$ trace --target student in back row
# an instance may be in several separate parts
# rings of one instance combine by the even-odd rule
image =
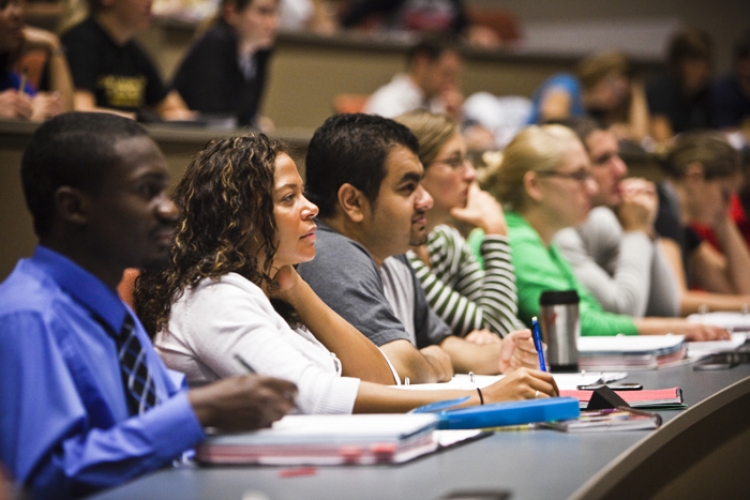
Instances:
[[[62,38],[75,86],[74,109],[78,111],[104,111],[115,112],[134,119],[139,112],[144,119],[148,113],[155,114],[162,120],[189,120],[196,116],[188,108],[178,93],[165,85],[156,67],[134,38],[136,33],[148,27],[151,17],[151,0],[88,0],[89,17],[63,34]]]
[[[188,51],[176,72],[173,85],[190,108],[204,114],[235,116],[238,126],[254,126],[267,127],[259,119],[258,114],[266,83],[272,47],[279,27],[279,0],[223,0],[215,23]]]
[[[72,109],[73,93],[72,83],[67,62],[58,37],[50,32],[24,25],[22,0],[5,0],[0,3],[0,118],[38,121],[42,121]],[[38,81],[32,82],[33,78],[38,76]]]
[[[417,155],[419,148],[416,138],[406,127],[391,120],[372,115],[355,114],[330,117],[315,133],[310,143],[306,160],[306,175],[308,196],[320,207],[317,258],[299,266],[300,274],[326,303],[383,350],[401,377],[415,383],[449,380],[453,371],[491,374],[500,373],[521,365],[536,366],[533,344],[528,330],[509,333],[501,343],[480,346],[453,335],[445,323],[429,308],[420,285],[404,254],[409,248],[427,242],[427,213],[434,202],[421,183],[423,168]],[[519,354],[511,358],[507,357],[511,352]]]

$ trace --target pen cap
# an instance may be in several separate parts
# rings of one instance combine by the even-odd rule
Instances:
[[[540,325],[543,339],[547,346],[547,362],[553,372],[578,371],[578,358],[577,339],[580,335],[579,296],[575,290],[557,291],[544,291],[540,298]]]

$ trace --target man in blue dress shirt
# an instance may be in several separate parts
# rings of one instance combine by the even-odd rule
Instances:
[[[165,193],[168,177],[165,160],[144,129],[131,120],[103,113],[72,113],[52,119],[37,130],[25,152],[21,170],[24,192],[39,242],[32,258],[22,259],[0,288],[0,456],[16,482],[37,498],[67,498],[80,496],[114,485],[166,465],[203,439],[205,426],[229,430],[248,430],[269,425],[291,409],[296,388],[289,382],[252,375],[228,379],[190,391],[182,390],[182,377],[166,369],[154,351],[144,329],[114,290],[125,268],[157,266],[165,259],[177,208]]]

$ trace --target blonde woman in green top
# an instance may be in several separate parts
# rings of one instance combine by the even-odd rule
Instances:
[[[575,277],[569,264],[552,242],[554,234],[561,229],[584,223],[591,206],[591,197],[599,189],[591,176],[591,165],[583,145],[571,130],[559,125],[530,126],[521,131],[506,148],[501,165],[487,180],[488,189],[507,205],[506,217],[518,289],[520,318],[528,324],[531,317],[539,314],[539,299],[543,291],[575,289],[581,298],[581,335],[652,334],[674,333],[686,335],[689,340],[710,340],[728,338],[728,332],[722,328],[691,323],[681,318],[637,318],[605,312],[596,300]]]

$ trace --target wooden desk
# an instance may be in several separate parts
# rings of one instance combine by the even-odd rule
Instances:
[[[648,388],[664,388],[681,385],[689,410],[661,412],[666,422],[660,430],[582,434],[566,434],[548,430],[499,432],[488,438],[416,460],[400,466],[319,467],[314,475],[282,478],[277,467],[227,467],[171,469],[163,470],[94,497],[98,500],[143,499],[167,499],[193,500],[225,498],[241,499],[247,491],[263,492],[271,500],[326,499],[437,499],[456,490],[479,489],[512,491],[512,500],[648,498],[741,498],[747,495],[745,475],[750,457],[750,364],[721,372],[696,372],[688,365],[656,371],[631,373],[630,379],[641,382]]]
[[[23,122],[0,120],[0,281],[4,280],[21,257],[30,256],[37,241],[32,228],[32,222],[24,201],[20,178],[20,166],[23,152],[38,124]],[[178,127],[166,125],[150,125],[146,127],[165,155],[171,177],[171,187],[176,183],[196,153],[200,151],[211,138],[243,134],[243,130],[220,131],[189,127]],[[293,148],[292,155],[302,170],[308,142],[312,134],[312,130],[296,129],[279,130],[274,135],[283,139]]]

